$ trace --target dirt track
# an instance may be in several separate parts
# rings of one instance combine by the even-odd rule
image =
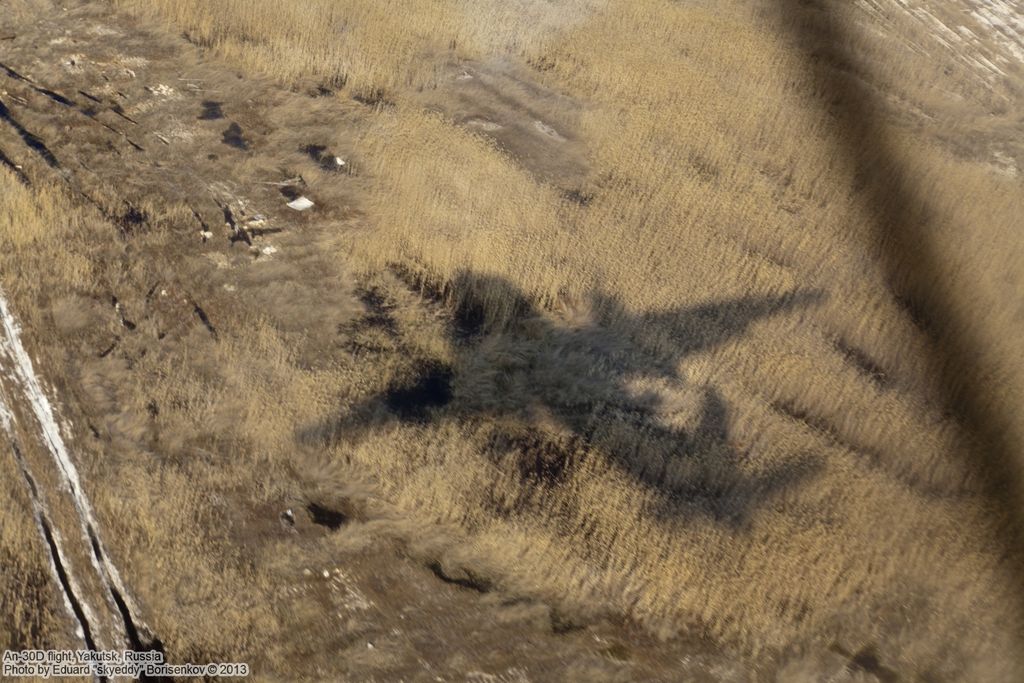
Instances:
[[[15,459],[29,489],[36,523],[49,549],[53,574],[84,646],[91,650],[162,649],[160,642],[137,617],[137,608],[116,567],[107,556],[102,534],[94,518],[91,505],[83,489],[73,456],[67,449],[49,400],[41,387],[32,363],[21,342],[19,328],[0,292],[0,351],[2,355],[0,378],[0,419]]]

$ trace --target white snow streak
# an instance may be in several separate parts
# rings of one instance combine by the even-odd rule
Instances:
[[[91,535],[101,547],[102,567],[101,558],[91,553],[91,561],[99,576],[114,586],[134,613],[135,605],[123,584],[116,568],[109,560],[109,556],[98,537],[98,526],[93,515],[90,503],[82,488],[79,475],[66,447],[49,401],[39,383],[31,360],[20,340],[20,327],[11,312],[3,293],[0,288],[0,347],[12,358],[15,376],[40,427],[42,439],[58,465],[64,487],[70,492],[79,515],[82,533],[87,543],[91,543]]]
[[[883,7],[896,8],[922,25],[930,39],[947,50],[953,58],[970,69],[986,82],[993,83],[997,79],[1014,78],[1007,69],[1024,64],[1024,13],[1016,0],[857,0],[857,5],[878,21],[884,22],[886,13]],[[907,38],[907,45],[918,52],[924,47]]]
[[[13,443],[16,437],[14,429],[14,416],[5,401],[2,387],[0,387],[0,425],[12,441],[12,450],[18,465],[24,475],[28,477],[26,466],[17,451],[13,451]],[[76,623],[75,631],[78,638],[85,641],[85,633],[83,625],[79,622],[72,605],[71,598],[65,590],[60,590],[64,605],[68,613]],[[38,532],[45,542],[46,534],[42,526],[45,515],[42,502],[35,496],[30,495],[31,503],[35,512],[34,519]],[[62,549],[62,544],[59,532],[51,527],[50,531],[53,541],[53,549],[64,567],[70,567]],[[61,587],[61,581],[56,562],[54,558],[50,553],[46,553],[47,558],[53,580],[57,586]],[[95,618],[90,607],[85,600],[79,598],[79,606],[88,621],[93,624]],[[65,578],[76,595],[82,595],[81,590],[70,571],[65,573]]]

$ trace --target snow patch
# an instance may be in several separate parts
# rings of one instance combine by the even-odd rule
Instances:
[[[977,22],[989,30],[989,36],[1018,61],[1024,62],[1024,14],[1017,3],[1012,3],[1005,0],[986,0],[971,11],[971,15]]]
[[[176,90],[172,87],[165,84],[158,84],[154,86],[146,86],[146,90],[159,97],[166,98],[171,98],[177,95]]]
[[[13,422],[13,415],[8,408],[5,402],[2,394],[0,394],[0,424],[6,432],[10,433]]]

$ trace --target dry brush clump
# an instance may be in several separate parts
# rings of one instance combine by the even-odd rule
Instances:
[[[988,655],[1003,663],[1021,629],[1014,571],[1019,555],[998,546],[1005,515],[986,498],[973,463],[979,448],[945,399],[961,366],[930,353],[946,322],[921,318],[919,301],[938,297],[883,261],[890,245],[877,229],[882,215],[927,225],[943,296],[980,344],[992,411],[1021,405],[1020,321],[1005,299],[1019,289],[1022,243],[1014,227],[1023,203],[1018,180],[992,173],[985,140],[969,151],[948,142],[974,126],[1009,131],[1014,90],[1002,84],[983,86],[960,67],[948,73],[906,45],[929,44],[919,28],[894,15],[873,34],[871,16],[830,3],[848,39],[842,48],[796,45],[785,18],[740,1],[715,8],[677,3],[576,3],[535,32],[532,5],[402,3],[401,7],[329,1],[299,6],[240,0],[211,9],[200,3],[121,4],[160,15],[234,61],[294,84],[320,80],[381,105],[359,131],[364,210],[375,228],[355,236],[353,251],[396,300],[408,295],[402,280],[449,302],[454,311],[476,310],[482,339],[448,339],[440,327],[400,325],[390,353],[358,348],[363,374],[323,378],[293,397],[320,410],[287,412],[264,424],[244,405],[233,410],[268,442],[286,445],[296,421],[313,425],[306,437],[373,477],[398,508],[464,529],[474,560],[511,589],[539,594],[584,610],[622,613],[665,635],[692,628],[757,649],[836,639],[853,651],[874,641],[884,657],[917,674],[978,675]],[[448,61],[489,57],[532,65],[535,80],[583,103],[577,134],[588,149],[589,172],[581,189],[544,183],[494,142],[416,104],[415,88],[437,85]],[[832,80],[847,77],[878,95],[883,139],[852,154],[839,145],[842,105],[831,102]],[[439,364],[451,369],[451,396],[409,419],[396,418],[395,395],[409,396]],[[187,398],[165,399],[190,408],[190,427],[216,434],[226,421],[210,422],[211,399],[201,381]],[[899,185],[914,206],[878,205],[872,184]],[[231,395],[263,395],[256,371],[245,369]],[[800,50],[816,53],[823,68],[809,69]],[[1018,416],[1008,427],[1016,440],[1024,429]],[[937,102],[935,87],[957,94]]]

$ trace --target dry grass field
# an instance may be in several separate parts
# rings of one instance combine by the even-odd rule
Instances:
[[[466,582],[545,603],[570,620],[624,619],[658,638],[705,637],[755,662],[818,650],[838,651],[881,680],[894,671],[911,680],[1013,680],[1019,673],[1024,610],[1019,522],[1023,517],[1024,411],[1022,179],[1024,66],[1001,36],[966,0],[920,3],[916,13],[886,2],[457,1],[446,2],[115,0],[114,5],[179,32],[239,74],[356,108],[342,123],[316,122],[325,149],[344,150],[351,176],[350,212],[291,258],[238,282],[250,305],[216,304],[216,341],[197,323],[173,330],[174,347],[124,340],[112,356],[82,361],[106,290],[118,290],[143,331],[172,319],[142,299],[150,280],[222,297],[220,271],[173,255],[191,208],[172,192],[144,207],[150,230],[126,244],[106,217],[59,186],[35,183],[29,190],[0,168],[0,273],[28,329],[57,331],[40,347],[70,398],[96,419],[120,459],[92,457],[94,482],[117,478],[145,504],[94,494],[138,593],[157,597],[167,576],[188,577],[230,620],[205,619],[210,603],[149,605],[165,642],[188,652],[281,661],[295,654],[283,644],[311,612],[281,617],[259,596],[275,593],[273,562],[254,565],[224,549],[232,514],[212,503],[223,490],[244,490],[253,507],[292,497],[359,512],[375,529]],[[4,554],[18,555],[32,534],[2,517]],[[929,23],[941,11],[965,18],[960,45]],[[301,172],[314,190],[334,177],[322,164]],[[47,632],[45,613],[13,631]],[[167,458],[155,478],[148,452]],[[238,163],[255,177],[269,165]]]

